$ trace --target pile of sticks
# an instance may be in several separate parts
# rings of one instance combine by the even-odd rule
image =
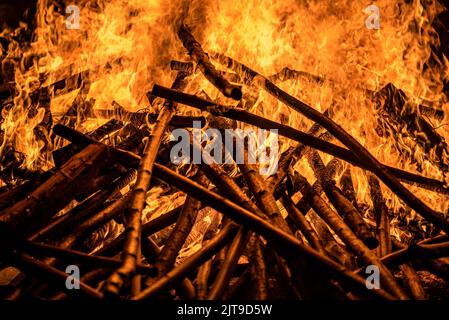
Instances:
[[[69,299],[295,299],[416,299],[441,298],[445,293],[432,291],[432,286],[449,280],[449,221],[444,213],[433,210],[408,190],[407,183],[447,195],[448,190],[443,182],[382,164],[325,113],[321,113],[277,87],[275,82],[291,78],[306,77],[320,82],[325,80],[304,73],[286,69],[276,76],[265,77],[223,54],[206,54],[187,27],[182,25],[177,35],[191,57],[191,62],[172,61],[171,66],[177,73],[171,89],[156,85],[148,95],[154,104],[160,98],[165,100],[157,114],[127,112],[116,104],[116,112],[83,110],[85,117],[115,117],[94,131],[86,134],[73,129],[72,122],[51,125],[52,136],[71,142],[53,152],[55,167],[48,171],[23,174],[16,184],[4,187],[0,196],[0,241],[2,276],[12,269],[16,272],[0,290],[5,299],[35,298],[56,300]],[[260,174],[257,166],[247,160],[230,167],[219,165],[202,146],[194,141],[191,146],[203,157],[200,165],[177,166],[169,161],[170,143],[165,138],[170,128],[190,126],[194,120],[201,121],[202,126],[240,122],[264,129],[277,129],[280,135],[298,143],[281,154],[277,172],[269,177]],[[441,234],[405,246],[391,235],[390,220],[395,213],[387,206],[380,184],[387,187],[410,208],[432,224]],[[255,90],[264,90],[315,123],[307,133],[249,112],[242,108],[242,86]],[[239,101],[237,106],[224,105],[183,92],[191,74],[199,71],[226,97]],[[155,187],[163,188],[166,194],[185,193],[184,203],[143,223],[147,197]],[[352,178],[353,166],[365,170],[372,202],[373,224],[367,218],[355,191]],[[182,257],[190,234],[199,230],[199,215],[206,211],[210,222],[199,238],[200,248]],[[123,225],[125,230],[112,239],[91,243],[92,235],[113,225]],[[302,158],[306,159],[316,178],[312,184],[294,168]],[[178,103],[198,109],[205,116],[191,117],[180,114]],[[366,268],[378,271],[378,284],[369,281]],[[66,272],[68,266],[79,268],[79,276]],[[327,164],[323,162],[322,152],[334,156]],[[239,149],[246,155],[244,144],[236,144]],[[222,65],[226,72],[215,69],[217,63]],[[65,114],[66,118],[77,116],[75,107],[74,114]]]

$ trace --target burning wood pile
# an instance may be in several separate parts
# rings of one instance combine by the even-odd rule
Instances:
[[[13,52],[4,51],[2,67],[14,77],[5,75],[1,98],[2,118],[0,228],[2,295],[4,299],[188,299],[268,299],[447,299],[449,275],[449,220],[447,215],[449,155],[444,130],[434,125],[445,120],[444,102],[415,97],[392,83],[385,82],[376,89],[340,87],[336,80],[287,67],[269,76],[254,71],[251,60],[238,60],[217,50],[204,50],[192,25],[196,15],[175,24],[176,43],[185,55],[166,58],[171,86],[155,83],[138,104],[145,108],[129,109],[114,99],[108,107],[101,106],[88,92],[106,92],[106,84],[94,85],[132,56],[123,56],[78,72],[68,67],[65,77],[56,80],[50,73],[40,73],[31,80],[19,68],[32,69],[39,57],[22,54],[20,62],[29,61],[28,66],[14,64]],[[306,103],[297,89],[292,93],[287,85],[292,82],[315,87],[322,92],[353,89],[346,99],[352,103],[362,99],[371,106],[358,117],[369,125],[345,121],[348,113],[340,109],[339,101],[324,100],[328,105]],[[243,128],[270,130],[269,143],[256,141],[256,154],[262,147],[269,164],[252,161],[251,135],[236,134],[225,142],[228,132],[245,132]],[[72,98],[63,111],[55,110],[55,101],[69,94]],[[19,34],[2,37],[11,49]],[[37,15],[47,12],[47,1],[38,4]],[[174,139],[176,130],[181,130],[188,142]],[[173,151],[182,141],[184,157]],[[90,10],[108,12],[106,7],[91,5]],[[214,139],[202,139],[207,131],[215,133]],[[121,93],[107,91],[108,97]],[[138,7],[132,15],[139,16]]]

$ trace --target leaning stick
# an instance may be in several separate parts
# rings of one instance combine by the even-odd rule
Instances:
[[[412,295],[416,300],[426,300],[427,296],[425,291],[421,284],[421,280],[420,279],[416,272],[410,264],[403,264],[399,266],[403,274],[404,279],[404,283]]]
[[[349,200],[350,200],[354,207],[360,212],[360,208],[358,202],[357,203],[357,198],[354,186],[352,179],[351,169],[347,168],[344,172],[342,176],[339,181],[340,187],[345,197]]]
[[[313,136],[300,131],[289,126],[280,124],[276,122],[251,113],[243,109],[226,106],[222,105],[218,105],[214,102],[210,101],[188,94],[157,85],[154,86],[150,94],[163,98],[194,107],[203,111],[207,111],[216,116],[221,116],[225,117],[259,127],[267,130],[274,129],[278,130],[278,134],[286,137],[323,152],[327,153],[350,163],[354,165],[370,171],[374,169],[362,161],[351,151]],[[449,189],[445,187],[444,182],[414,174],[400,169],[385,165],[382,165],[384,170],[405,182],[444,194],[449,194]],[[446,222],[442,224],[435,223],[441,228]]]
[[[433,223],[447,233],[449,233],[449,222],[444,213],[438,212],[429,207],[409,190],[402,185],[395,177],[386,170],[385,166],[378,161],[371,153],[341,127],[331,119],[308,105],[285,92],[270,81],[250,68],[223,55],[217,54],[215,57],[222,63],[233,69],[244,78],[256,81],[257,85],[282,102],[291,108],[299,112],[309,119],[321,125],[331,134],[353,152],[356,157],[364,164],[369,167],[372,172],[400,198],[410,207],[426,219]]]
[[[388,214],[388,209],[385,203],[380,186],[379,181],[372,174],[368,174],[368,179],[371,197],[373,202],[373,209],[376,219],[378,237],[380,245],[379,244],[378,253],[379,257],[383,257],[391,253],[392,247],[391,243],[389,219]],[[426,300],[426,294],[421,284],[421,282],[416,272],[409,263],[403,263],[399,267],[403,273],[404,284],[413,297],[418,300]]]
[[[234,271],[237,265],[239,259],[245,248],[252,233],[248,230],[244,228],[240,228],[236,235],[227,252],[225,261],[219,271],[207,297],[208,300],[216,300],[221,299],[228,285]]]
[[[51,177],[44,182],[27,197],[2,212],[0,218],[0,224],[5,225],[21,233],[27,233],[23,230],[29,230],[43,222],[48,220],[51,216],[63,208],[69,202],[75,198],[83,188],[78,187],[90,177],[95,174],[99,166],[103,165],[108,157],[108,147],[98,144],[91,144],[73,157],[65,164]]]
[[[196,280],[197,288],[197,299],[202,300],[206,299],[209,287],[209,277],[212,270],[212,259],[210,259],[200,266],[198,271]],[[216,235],[219,224],[218,220],[220,215],[215,214],[211,223],[207,229],[203,237],[202,244],[202,248]]]
[[[330,161],[326,166],[325,170],[326,170],[325,174],[329,177],[332,178],[336,175],[338,170],[341,165],[341,163],[338,159],[334,158],[330,160]],[[304,214],[307,214],[311,208],[306,198],[303,197],[298,201],[296,205],[300,211]],[[317,180],[313,183],[312,187],[318,195],[322,196],[321,195],[324,191],[321,185],[319,180]]]
[[[255,290],[256,288],[255,297],[256,300],[266,300],[268,297],[268,282],[267,267],[265,262],[264,255],[262,247],[262,243],[258,235],[253,235],[250,242],[250,246],[251,250],[250,255],[250,260],[251,264],[250,266],[251,272],[251,276],[255,283]]]
[[[68,275],[64,272],[57,269],[29,256],[29,255],[22,253],[13,253],[11,257],[13,265],[14,265],[21,270],[26,273],[29,271],[30,273],[37,274],[43,279],[47,280],[51,280],[67,293],[77,294],[77,291],[91,298],[98,299],[103,299],[103,294],[86,284],[76,279],[72,280],[76,283],[74,284],[79,284],[79,290],[68,290],[65,284]]]
[[[154,265],[158,271],[158,277],[166,273],[174,266],[176,258],[187,238],[195,223],[198,212],[201,207],[201,202],[191,196],[187,196],[180,215],[175,225],[175,226],[165,244]],[[201,174],[197,174],[195,180],[201,184],[206,185],[207,181],[205,177]]]
[[[212,64],[209,59],[208,55],[204,52],[199,42],[198,43],[191,33],[185,25],[182,25],[178,32],[178,36],[187,50],[189,54],[197,65],[200,70],[209,81],[221,92],[227,97],[232,98],[235,100],[241,100],[242,94],[241,87],[236,85],[232,84],[221,75]]]
[[[363,242],[369,249],[373,249],[377,247],[379,243],[374,232],[372,231],[370,226],[368,226],[359,212],[347,198],[343,194],[341,190],[336,185],[335,181],[326,174],[326,168],[319,154],[314,149],[308,154],[308,159],[311,166],[320,182],[321,185],[329,200],[345,222],[351,229]]]
[[[236,148],[240,151],[240,154],[245,154],[243,163],[239,163],[237,164],[241,171],[249,187],[257,202],[259,208],[261,208],[270,220],[274,222],[280,229],[287,233],[291,233],[291,231],[283,217],[276,203],[276,200],[272,192],[265,181],[259,173],[257,165],[248,163],[248,150],[241,143],[237,142]]]
[[[316,193],[304,177],[300,176],[304,188],[302,192],[308,198],[313,209],[334,231],[346,244],[350,249],[368,264],[376,265],[381,272],[383,281],[385,286],[400,299],[407,299],[407,295],[403,291],[398,285],[390,271],[385,266],[377,256],[371,252],[369,248],[365,246],[363,242],[358,238],[338,214],[330,208],[328,204],[319,196]]]
[[[284,193],[282,197],[282,202],[289,215],[304,236],[313,248],[322,254],[327,255],[327,253],[324,248],[323,244],[320,238],[309,222],[303,214],[299,210],[295,205],[291,199]]]
[[[378,253],[379,256],[382,257],[390,253],[391,253],[392,249],[388,211],[385,201],[383,197],[379,182],[374,175],[369,174],[368,176],[369,188],[371,197],[373,204],[373,210],[376,220],[377,234],[379,242]]]
[[[71,249],[63,248],[45,244],[43,244],[27,240],[22,243],[19,243],[19,246],[25,248],[23,249],[33,256],[36,255],[51,256],[72,263],[77,263],[85,265],[89,267],[111,268],[117,268],[121,266],[121,261],[117,259],[108,257],[90,255],[86,253]],[[137,267],[138,272],[148,275],[154,275],[157,270],[153,267],[139,263],[138,262]]]
[[[183,206],[181,205],[166,213],[142,225],[142,237],[148,237],[161,230],[175,223],[177,220],[181,212]],[[95,253],[99,255],[112,256],[118,253],[121,249],[125,240],[123,233],[115,239],[110,243],[105,246]]]
[[[199,251],[188,258],[181,264],[170,271],[149,287],[140,292],[139,294],[131,298],[133,300],[149,299],[158,295],[169,287],[187,276],[192,271],[207,261],[230,241],[235,234],[238,228],[236,224],[230,223]]]
[[[145,146],[137,175],[137,179],[132,192],[132,197],[128,211],[126,231],[126,239],[125,246],[122,257],[123,263],[122,267],[112,274],[108,280],[106,287],[106,292],[110,294],[118,296],[125,281],[135,274],[135,267],[140,255],[141,227],[141,222],[142,212],[145,206],[146,194],[149,188],[153,169],[153,165],[156,159],[157,153],[161,143],[163,135],[166,130],[173,115],[176,104],[167,101],[159,114],[157,121]],[[179,72],[172,86],[174,88],[183,88],[185,84],[184,80],[185,74]]]

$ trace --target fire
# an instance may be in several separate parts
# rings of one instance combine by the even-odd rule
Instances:
[[[3,140],[0,149],[1,160],[5,158],[11,149],[23,157],[22,167],[32,169],[53,167],[50,152],[61,145],[51,141],[51,131],[45,125],[46,109],[53,113],[52,123],[57,123],[76,101],[90,102],[93,109],[112,109],[114,100],[129,111],[160,108],[157,103],[150,105],[146,95],[154,83],[169,85],[174,78],[169,66],[171,60],[187,60],[186,52],[175,33],[181,23],[187,23],[207,52],[219,52],[237,59],[266,76],[275,74],[286,67],[316,75],[325,79],[322,84],[304,77],[278,82],[282,89],[321,111],[329,109],[334,120],[360,141],[376,157],[383,163],[417,173],[417,166],[411,157],[405,157],[397,150],[391,137],[379,135],[376,131],[377,122],[375,105],[367,93],[379,91],[389,83],[404,91],[411,101],[418,103],[424,100],[438,102],[443,101],[442,82],[449,77],[448,61],[441,61],[426,69],[423,64],[432,56],[431,47],[441,45],[432,26],[432,21],[443,8],[435,1],[376,1],[380,16],[380,30],[368,29],[365,23],[369,16],[365,9],[373,3],[369,1],[278,1],[260,0],[236,1],[164,1],[160,0],[102,1],[78,1],[80,29],[67,29],[65,9],[40,0],[38,4],[37,25],[32,43],[24,48],[13,41],[4,50],[7,54],[4,63],[15,63],[15,97],[2,112]],[[244,100],[254,99],[254,103],[248,104],[250,111],[307,132],[312,123],[264,92],[252,97],[253,88],[244,88]],[[51,98],[48,105],[41,99],[32,98],[36,89],[85,70],[95,70],[82,79],[86,86],[72,92],[48,92]],[[234,104],[225,98],[200,74],[193,74],[186,91],[197,94],[205,93],[211,98],[221,103]],[[444,178],[440,168],[424,157],[421,148],[415,148],[412,153],[421,166],[420,174],[440,180]],[[411,187],[424,201],[437,210],[446,211],[448,199],[438,194]],[[363,172],[354,168],[353,175],[356,190],[361,202],[370,204],[367,182]],[[449,134],[445,121],[425,117],[445,139]],[[103,120],[91,119],[85,122],[78,121],[76,128],[86,132],[99,126]],[[397,212],[404,205],[385,187],[384,193],[389,205]],[[296,166],[313,182],[314,176],[305,159]],[[294,143],[280,138],[281,153]],[[13,39],[14,30],[4,30],[1,36]],[[182,107],[181,113],[196,113],[187,107]],[[415,140],[403,142],[407,146],[414,145]],[[32,64],[26,68],[24,61],[31,59]],[[332,158],[323,154],[326,163]],[[22,25],[21,29],[28,29],[32,26]]]

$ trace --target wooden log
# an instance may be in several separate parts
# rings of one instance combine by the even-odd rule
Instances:
[[[282,202],[289,215],[295,223],[295,224],[313,248],[317,250],[320,254],[328,255],[322,243],[320,238],[309,222],[305,217],[299,210],[295,205],[291,199],[285,193],[282,198]]]
[[[357,197],[354,186],[352,178],[351,169],[348,167],[344,172],[342,176],[339,181],[340,187],[344,195],[352,204],[360,213],[361,211],[357,199]]]
[[[339,215],[331,209],[323,199],[316,194],[305,178],[303,178],[305,187],[303,193],[309,200],[312,207],[317,214],[324,220],[355,254],[361,258],[365,263],[375,265],[378,267],[382,275],[383,275],[381,280],[385,287],[393,293],[394,293],[397,298],[403,299],[407,299],[407,296],[401,288],[399,287],[390,271],[385,266],[377,256],[371,252],[369,248],[365,246],[363,242],[358,238]]]
[[[383,197],[379,181],[372,175],[368,173],[368,179],[371,197],[373,202],[373,210],[376,218],[377,234],[379,241],[379,247],[377,251],[379,257],[383,257],[391,253],[392,247],[390,233],[390,226],[387,206]],[[420,282],[420,280],[416,272],[410,264],[401,264],[399,267],[403,273],[404,284],[414,299],[421,300],[426,300],[426,294]]]
[[[426,293],[421,284],[421,281],[419,277],[416,272],[410,264],[401,264],[400,268],[403,274],[404,279],[404,283],[407,288],[415,300],[427,300],[427,296]]]
[[[402,185],[395,177],[386,170],[384,165],[379,162],[370,152],[333,120],[282,90],[266,78],[242,64],[222,55],[214,56],[222,63],[233,69],[244,78],[249,78],[253,80],[257,80],[257,85],[282,102],[293,109],[299,112],[314,122],[318,123],[343,144],[364,164],[369,167],[372,172],[400,198],[410,207],[430,222],[434,224],[447,233],[449,233],[449,221],[444,213],[438,212],[429,207],[409,190]]]
[[[256,206],[240,187],[215,161],[198,143],[194,142],[192,144],[194,150],[201,153],[202,160],[200,165],[200,168],[208,178],[211,181],[217,186],[219,186],[218,191],[239,205],[255,213],[264,219],[268,219],[265,213]]]
[[[254,164],[250,164],[248,161],[248,150],[241,144],[237,142],[236,148],[241,152],[238,154],[245,154],[243,163],[237,163],[249,187],[257,202],[258,207],[261,208],[268,218],[271,221],[282,230],[287,233],[291,233],[291,231],[283,217],[277,205],[275,197],[273,196],[273,192],[269,188],[265,181],[260,174],[258,166]]]
[[[326,169],[326,176],[330,178],[333,178],[336,174],[338,170],[341,165],[341,163],[338,159],[334,158],[326,165],[325,171]],[[297,208],[305,215],[311,210],[310,204],[308,203],[307,199],[303,197],[296,204]],[[318,195],[322,196],[321,195],[324,191],[319,180],[317,180],[313,183],[312,187]]]
[[[102,119],[114,119],[117,121],[130,122],[137,126],[146,122],[154,124],[159,114],[155,113],[133,112],[127,111],[123,106],[119,106],[112,109],[97,109],[93,110],[85,115],[87,118]],[[192,127],[193,121],[199,122],[201,127],[204,127],[208,121],[202,116],[193,116],[177,115],[173,115],[169,125],[176,128],[185,128]]]
[[[181,71],[185,72],[190,75],[194,73],[195,73],[196,70],[194,64],[190,62],[186,62],[173,60],[170,62],[170,66],[171,70]],[[240,78],[237,74],[224,71],[217,71],[222,77],[231,82],[235,82],[236,83],[240,82]]]
[[[282,182],[287,175],[289,169],[293,165],[299,161],[305,154],[307,150],[307,146],[301,143],[290,150],[285,155],[280,157],[278,165],[278,169],[276,173],[267,178],[267,183],[274,192],[276,192]],[[315,123],[310,128],[306,134],[316,136],[322,128],[321,126]],[[327,114],[327,110],[323,113]]]
[[[235,224],[229,223],[221,232],[202,248],[197,252],[188,258],[181,264],[170,271],[161,278],[150,287],[146,288],[137,295],[131,298],[133,300],[149,299],[154,297],[164,291],[170,286],[175,284],[187,276],[192,271],[207,261],[217,252],[225,246],[234,236],[238,228]]]
[[[103,299],[103,294],[100,292],[80,281],[75,279],[73,281],[80,285],[79,286],[80,290],[70,290],[66,287],[65,282],[67,278],[67,273],[59,270],[51,266],[45,264],[38,260],[33,258],[26,254],[22,253],[14,253],[11,257],[13,265],[14,265],[25,273],[36,275],[40,277],[44,281],[48,281],[58,285],[59,288],[70,294],[77,295],[81,294],[90,298],[97,299]]]
[[[222,299],[224,293],[230,281],[236,267],[239,259],[244,250],[247,245],[252,233],[248,229],[240,228],[231,244],[227,252],[226,258],[216,277],[214,282],[207,296],[207,300],[218,300]]]
[[[123,211],[129,203],[131,196],[129,192],[128,194],[124,196],[80,224],[70,233],[62,237],[58,241],[58,245],[63,248],[69,248],[73,247],[78,240],[83,238],[87,234],[94,231],[106,223],[110,221],[122,213]]]
[[[32,179],[21,184],[15,186],[8,190],[1,193],[0,196],[0,211],[8,207],[12,206],[24,198],[26,194],[30,193],[31,191],[35,189],[41,184],[54,174],[54,170],[49,170],[39,175]]]
[[[212,269],[212,259],[210,259],[200,266],[198,271],[196,280],[197,288],[197,299],[202,300],[206,299],[209,289],[209,277],[211,273]],[[219,224],[218,220],[221,215],[215,214],[212,219],[211,223],[207,229],[203,237],[202,244],[203,248],[209,241],[211,241],[218,231]]]
[[[209,59],[208,55],[204,52],[199,42],[198,43],[191,33],[185,25],[182,25],[178,32],[178,36],[181,41],[191,57],[196,64],[198,68],[211,83],[225,96],[231,98],[235,100],[241,100],[242,94],[241,87],[230,83],[230,82],[223,77],[221,75],[212,64]]]
[[[72,143],[68,145],[58,149],[52,152],[53,157],[56,167],[59,167],[67,161],[67,160],[78,152],[82,150],[82,146]],[[122,122],[113,119],[104,124],[96,129],[92,132],[88,134],[92,139],[100,141],[104,137],[113,132],[119,129],[123,126]]]
[[[150,94],[197,108],[203,111],[207,111],[216,116],[221,116],[269,130],[274,129],[278,130],[278,134],[299,142],[318,150],[327,153],[361,168],[371,171],[373,171],[372,167],[362,161],[351,151],[305,133],[288,126],[258,116],[240,108],[236,108],[222,105],[218,105],[214,102],[202,99],[198,97],[157,85],[156,84]],[[383,169],[387,171],[402,181],[414,185],[443,194],[449,194],[449,189],[446,187],[444,182],[408,172],[391,166],[383,165]]]
[[[174,265],[179,252],[182,248],[187,238],[195,223],[198,212],[201,207],[201,202],[192,197],[187,196],[180,215],[173,230],[172,231],[154,265],[158,271],[158,278],[172,269]],[[203,185],[207,185],[207,179],[201,174],[197,174],[193,179]],[[152,278],[149,284],[154,281]]]
[[[7,226],[13,230],[23,234],[38,226],[40,225],[60,210],[69,202],[75,198],[88,184],[89,179],[97,174],[100,168],[104,166],[109,156],[109,151],[106,146],[99,144],[91,144],[75,156],[58,170],[54,175],[43,183],[26,198],[1,213],[0,221],[2,225]]]
[[[374,232],[372,231],[370,226],[368,226],[361,215],[348,199],[343,194],[341,190],[336,185],[336,181],[326,175],[326,168],[319,155],[316,151],[312,150],[308,157],[309,162],[315,173],[327,197],[345,222],[357,236],[369,249],[373,249],[377,247],[379,243]]]
[[[155,233],[175,223],[179,217],[183,206],[181,205],[158,217],[142,225],[142,237],[149,237]],[[112,256],[116,255],[123,247],[123,244],[125,240],[125,236],[122,232],[116,239],[114,239],[111,243],[107,244],[102,248],[97,251],[97,255]]]
[[[74,263],[78,265],[82,265],[87,267],[106,268],[112,269],[120,267],[121,261],[114,258],[90,255],[86,253],[70,249],[29,241],[26,241],[19,243],[19,247],[32,256],[42,256],[46,257],[50,256],[68,263]],[[154,267],[139,263],[137,266],[138,272],[148,275],[155,275],[157,271]]]
[[[161,248],[149,237],[142,237],[142,253],[148,263],[153,264],[156,262],[161,253]],[[188,278],[183,278],[180,282],[176,287],[177,292],[179,292],[182,297],[187,300],[193,300],[195,297],[195,288],[191,282]],[[134,294],[131,289],[131,295],[134,296]],[[157,272],[156,274],[153,276],[157,276]]]
[[[50,235],[62,230],[66,230],[76,224],[83,220],[94,219],[90,216],[103,207],[106,200],[114,196],[134,179],[135,175],[135,169],[130,169],[127,173],[123,175],[116,180],[108,187],[98,192],[62,216],[35,233],[31,235],[28,239],[33,241],[38,240],[42,240]],[[80,225],[76,225],[75,230],[80,229]],[[76,236],[72,232],[69,236],[70,237]],[[73,232],[73,228],[69,230]]]
[[[127,212],[126,235],[125,247],[122,255],[123,265],[114,273],[109,278],[105,289],[108,294],[118,296],[125,281],[134,275],[135,271],[135,266],[139,258],[141,231],[141,218],[145,203],[146,194],[149,188],[152,174],[152,170],[162,139],[175,110],[176,104],[167,101],[159,114],[158,119],[145,146],[137,175],[137,179],[132,192],[132,198]],[[172,86],[174,88],[183,88],[185,84],[184,80],[185,74],[179,72]],[[137,292],[132,293],[137,295]]]
[[[255,300],[268,300],[268,279],[267,268],[262,247],[262,243],[260,239],[257,235],[252,235],[250,243],[250,261],[251,277],[255,285],[255,291],[254,296]]]
[[[379,182],[374,175],[369,174],[368,178],[370,193],[373,204],[373,211],[376,218],[377,235],[379,242],[379,246],[377,250],[379,256],[382,257],[392,252],[392,247],[390,235],[389,219],[388,210],[383,197]]]

